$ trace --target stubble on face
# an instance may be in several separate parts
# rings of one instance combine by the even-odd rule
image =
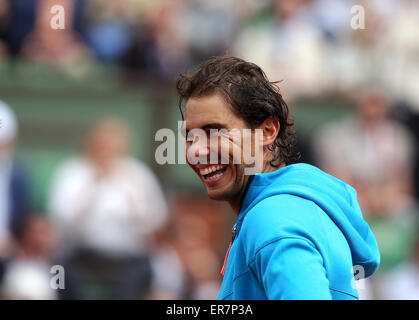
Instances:
[[[222,137],[216,145],[209,143],[210,138],[208,135],[208,144],[200,146],[191,149],[193,143],[187,141],[186,146],[187,159],[188,159],[188,153],[191,150],[202,159],[206,157],[206,163],[192,164],[187,160],[190,167],[195,171],[204,184],[211,199],[233,202],[239,202],[249,177],[244,174],[244,163],[234,160],[238,153],[242,156],[242,150],[241,141],[235,138],[234,134],[229,134],[229,132],[240,131],[248,128],[243,119],[236,115],[228,104],[220,94],[213,94],[213,95],[188,99],[186,106],[185,117],[186,134],[193,129],[201,129],[208,132],[212,129],[222,130]],[[214,165],[210,163],[211,154],[219,160],[218,164]],[[205,174],[209,171],[227,162],[221,169]],[[228,154],[228,161],[221,161],[221,154]]]

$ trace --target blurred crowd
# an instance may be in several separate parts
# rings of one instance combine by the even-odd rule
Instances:
[[[378,83],[394,96],[415,105],[419,105],[419,96],[415,84],[419,81],[418,42],[418,2],[414,0],[276,0],[212,0],[182,0],[178,1],[162,0],[59,0],[22,0],[18,1],[0,0],[0,57],[17,56],[29,61],[50,63],[62,66],[70,72],[87,72],[90,63],[96,61],[119,66],[130,80],[157,78],[171,82],[175,76],[202,61],[208,56],[226,53],[239,56],[259,64],[273,80],[280,81],[283,92],[290,99],[297,96],[322,94],[332,91],[342,92],[352,91],[371,82]],[[65,29],[57,31],[51,28],[50,23],[53,15],[50,10],[56,4],[62,5],[65,10]],[[358,11],[351,10],[354,5],[362,5],[365,24],[356,24]]]
[[[151,170],[143,163],[130,155],[130,129],[124,121],[116,117],[99,119],[87,134],[78,154],[58,165],[50,184],[48,214],[34,212],[31,206],[28,176],[13,154],[18,131],[17,119],[9,105],[0,103],[0,115],[2,126],[0,132],[1,157],[0,162],[0,215],[1,219],[0,230],[0,293],[2,298],[12,299],[215,299],[219,288],[220,247],[226,245],[219,234],[227,216],[222,207],[207,200],[179,197],[170,202],[170,209],[159,182]],[[62,290],[54,290],[52,283],[55,274],[53,266],[64,267]]]
[[[154,83],[158,92],[173,87],[175,77],[212,55],[229,54],[238,56],[261,65],[271,80],[279,81],[282,92],[291,107],[297,99],[332,95],[346,98],[352,106],[349,114],[316,130],[314,135],[300,139],[307,150],[306,160],[354,186],[363,212],[377,238],[382,256],[381,268],[360,291],[361,299],[419,299],[419,225],[418,221],[419,177],[418,145],[419,131],[419,2],[415,0],[210,0],[117,0],[0,0],[0,65],[16,59],[30,63],[54,65],[77,77],[82,77],[97,63],[115,68],[129,84]],[[79,154],[56,168],[49,195],[48,213],[34,213],[31,207],[25,171],[13,155],[19,125],[11,106],[0,104],[0,221],[1,293],[3,298],[108,298],[157,299],[172,298],[211,299],[216,297],[221,278],[218,273],[227,241],[220,234],[229,233],[228,210],[221,204],[191,197],[168,197],[147,165],[129,155],[130,128],[118,118],[98,119],[84,140]],[[64,265],[66,272],[66,290],[51,291],[49,267],[54,264]],[[55,30],[50,27],[51,7],[59,2],[65,9],[65,30]],[[350,9],[356,4],[363,7],[365,15],[365,28],[353,28],[350,24],[356,13]]]

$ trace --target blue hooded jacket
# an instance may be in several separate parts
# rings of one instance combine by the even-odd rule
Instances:
[[[354,188],[317,168],[307,164],[300,163],[287,166],[273,172],[255,175],[244,198],[235,226],[235,237],[228,254],[223,282],[218,298],[239,300],[264,299],[358,299],[358,294],[353,281],[354,273],[362,278],[372,275],[378,269],[380,258],[378,247],[374,236],[368,225],[363,219]]]

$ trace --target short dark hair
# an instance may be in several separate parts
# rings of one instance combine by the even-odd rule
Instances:
[[[270,82],[261,68],[257,65],[232,56],[216,56],[208,59],[190,74],[180,75],[176,82],[176,87],[179,97],[179,108],[183,118],[182,103],[192,97],[200,97],[220,93],[231,107],[234,113],[243,118],[246,124],[253,130],[270,116],[278,120],[280,124],[280,130],[270,150],[274,153],[274,157],[270,164],[276,168],[284,163],[287,165],[297,161],[299,156],[296,152],[297,141],[294,123],[289,113],[289,109],[280,92],[276,82]]]

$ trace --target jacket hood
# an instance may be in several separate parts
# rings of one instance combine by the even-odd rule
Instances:
[[[380,261],[380,256],[376,240],[369,226],[363,218],[361,210],[358,203],[356,191],[353,187],[313,166],[308,164],[299,163],[283,167],[273,172],[268,173],[256,174],[253,178],[245,197],[242,206],[243,210],[239,214],[237,223],[240,224],[249,210],[259,202],[268,197],[280,194],[290,194],[310,200],[317,204],[330,218],[341,231],[349,244],[352,256],[353,264],[363,266],[366,278],[371,275],[378,269]]]

